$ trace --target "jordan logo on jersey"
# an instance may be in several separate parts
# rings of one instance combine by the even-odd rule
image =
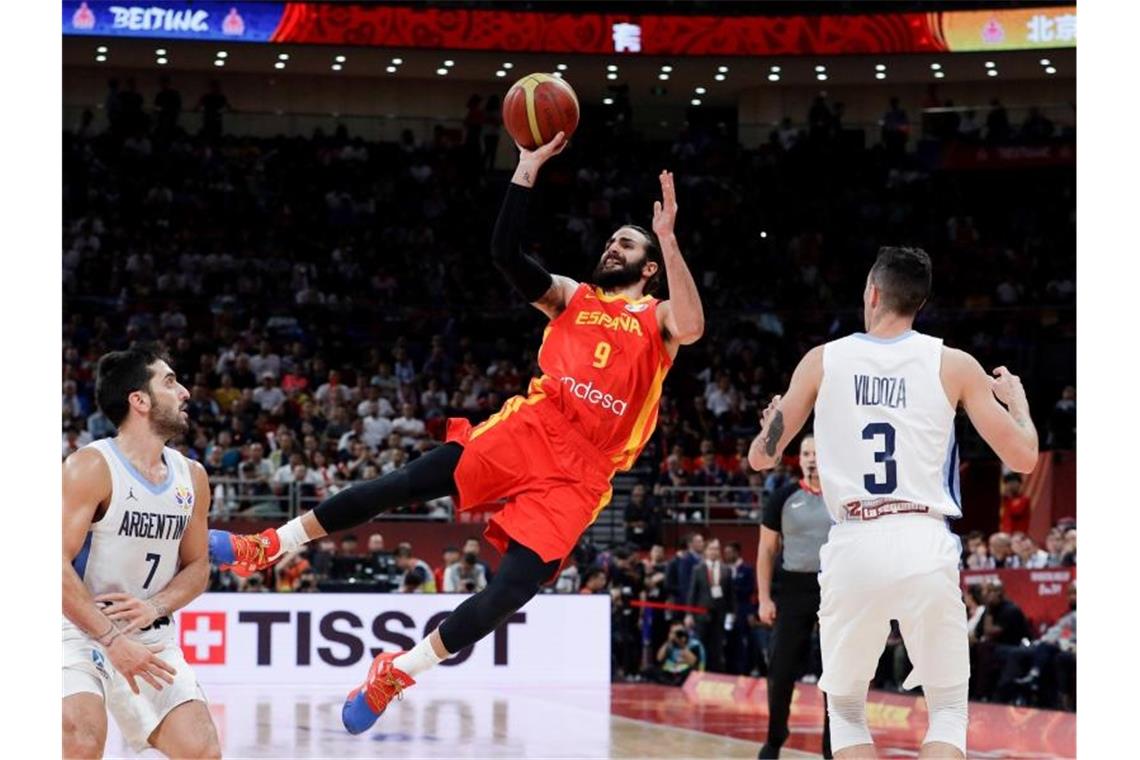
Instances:
[[[138,499],[133,493],[133,485],[129,489],[128,495],[125,500],[133,500],[138,501]]]
[[[854,375],[854,381],[855,401],[856,405],[869,406],[883,406],[891,408],[906,408],[906,383],[905,378],[891,377],[876,377],[865,375]]]

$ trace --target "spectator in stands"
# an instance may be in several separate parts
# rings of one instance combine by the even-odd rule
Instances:
[[[652,502],[645,485],[637,482],[632,488],[629,497],[629,501],[625,508],[625,541],[642,550],[646,550],[661,541],[661,532],[660,515]]]
[[[983,588],[980,584],[968,585],[963,593],[963,599],[967,615],[968,636],[971,645],[975,644],[980,637],[979,627],[986,609],[983,603]]]
[[[989,537],[989,552],[991,563],[990,567],[997,569],[1010,568],[1018,568],[1020,559],[1013,552],[1011,539],[1008,533],[998,531]]]
[[[1001,531],[1009,534],[1028,531],[1031,512],[1031,504],[1029,498],[1022,493],[1023,481],[1020,473],[1010,472],[1003,477],[1001,511]]]
[[[597,567],[592,567],[586,573],[581,588],[580,593],[585,594],[598,594],[605,593],[605,589],[607,584],[607,575],[604,569]]]
[[[441,589],[446,592],[450,591],[445,584],[445,573],[451,566],[459,561],[461,555],[459,549],[454,546],[448,546],[443,549],[441,564],[434,568],[433,575],[437,589]]]
[[[991,699],[1003,660],[1003,651],[999,647],[1019,647],[1023,640],[1028,640],[1031,634],[1026,616],[1017,605],[1005,597],[1003,585],[1000,580],[993,580],[985,585],[983,595],[985,606],[977,648],[977,670],[971,672],[971,692],[981,699]]]
[[[1060,529],[1055,527],[1049,531],[1046,537],[1046,544],[1045,549],[1047,553],[1047,567],[1060,567],[1063,565],[1064,551],[1064,534]]]
[[[694,568],[702,562],[705,549],[705,539],[700,533],[692,532],[684,538],[675,557],[668,563],[666,573],[666,590],[669,602],[675,604],[687,604],[690,587]]]
[[[910,128],[909,120],[906,111],[902,108],[898,97],[891,97],[889,101],[889,108],[884,114],[881,121],[881,137],[884,145],[889,155],[897,157],[904,153],[909,136]]]
[[[1074,527],[1065,532],[1063,540],[1062,551],[1062,566],[1076,566],[1077,538],[1077,532]]]
[[[401,415],[392,421],[392,431],[402,436],[402,446],[411,447],[416,445],[427,436],[425,423],[415,415],[415,408],[412,403],[408,402],[401,405]]]
[[[740,402],[738,393],[732,384],[730,376],[727,372],[723,372],[718,375],[715,383],[711,383],[706,387],[705,396],[707,408],[714,416],[718,418],[736,408]]]
[[[287,554],[274,566],[266,572],[272,574],[274,583],[272,591],[296,591],[303,575],[307,573],[312,574],[312,565],[299,550]]]
[[[313,570],[319,582],[327,579],[332,575],[333,561],[337,554],[337,546],[335,540],[326,536],[318,541],[316,548],[311,551],[310,560]]]
[[[342,383],[340,372],[334,369],[328,371],[327,381],[319,386],[314,397],[316,401],[326,413],[330,413],[332,409],[340,405],[348,404],[351,400],[351,390]]]
[[[77,383],[72,380],[68,380],[63,383],[63,391],[62,404],[65,415],[78,420],[86,418],[88,410],[87,402],[79,397],[77,393]]]
[[[712,539],[706,543],[703,561],[694,568],[691,579],[687,602],[691,606],[702,607],[707,611],[695,615],[698,637],[705,646],[708,658],[708,669],[714,672],[724,672],[725,641],[724,631],[733,626],[737,609],[731,574],[721,559],[720,540]]]
[[[469,554],[474,555],[476,564],[482,568],[483,575],[490,581],[493,576],[492,570],[486,562],[481,559],[481,543],[480,539],[474,536],[468,536],[464,541],[462,549],[464,557]],[[583,540],[588,542],[588,538]]]
[[[961,558],[961,567],[967,569],[984,569],[989,565],[990,559],[987,551],[985,534],[978,530],[974,530],[967,534]]]
[[[1075,447],[1076,427],[1076,394],[1075,387],[1067,384],[1062,391],[1061,397],[1055,404],[1049,419],[1046,445],[1052,449],[1070,449]]]
[[[450,593],[475,593],[484,589],[488,581],[483,567],[478,561],[478,555],[472,551],[465,551],[457,561],[448,566],[444,574],[444,580],[443,591]]]
[[[1076,607],[1076,583],[1072,582],[1068,589],[1069,611],[1063,615],[1038,639],[1032,645],[1000,648],[1004,663],[995,694],[997,701],[1014,702],[1020,692],[1036,692],[1036,699],[1031,700],[1031,705],[1051,709],[1074,709],[1075,701]]]
[[[986,121],[987,132],[986,137],[987,141],[992,144],[1003,144],[1009,141],[1011,133],[1011,129],[1007,111],[998,99],[994,98],[990,103],[990,109]]]
[[[749,624],[749,619],[757,614],[757,606],[753,601],[757,588],[756,569],[743,561],[741,544],[737,542],[728,542],[724,548],[724,562],[731,575],[732,586],[736,609],[732,626],[727,630],[726,653],[727,672],[734,674],[747,675],[754,669],[754,665],[759,659],[759,652],[752,651]]]
[[[704,649],[701,643],[691,638],[689,633],[683,625],[678,623],[671,626],[668,639],[658,647],[655,658],[656,665],[647,674],[651,680],[665,685],[678,686],[682,685],[690,672],[703,669]]]
[[[266,593],[272,590],[265,585],[263,573],[259,572],[254,572],[247,578],[240,582],[240,591],[254,593]]]
[[[202,113],[202,126],[200,134],[208,140],[216,140],[221,137],[223,130],[223,114],[231,109],[228,99],[222,92],[220,82],[214,79],[210,83],[208,92],[201,96],[196,109]]]
[[[241,389],[235,387],[232,375],[226,373],[221,376],[221,387],[214,391],[214,398],[220,410],[227,413],[231,411],[235,403],[241,399]]]
[[[1018,557],[1020,567],[1028,569],[1041,569],[1047,567],[1049,558],[1048,553],[1038,548],[1033,539],[1025,533],[1016,533],[1011,538],[1014,550]]]
[[[283,414],[286,395],[276,384],[274,372],[266,371],[261,374],[261,385],[253,390],[253,399],[260,409],[274,417],[279,417]]]
[[[411,542],[401,542],[397,545],[396,556],[396,563],[398,567],[404,574],[400,584],[401,592],[435,593],[437,589],[434,581],[434,575],[429,565],[424,561],[413,556]]]
[[[967,109],[963,115],[958,125],[957,135],[962,142],[973,143],[981,142],[981,125],[978,119],[976,110],[972,109]]]
[[[667,602],[666,581],[667,562],[666,564],[664,545],[656,544],[651,547],[647,558],[643,562],[642,578],[644,577],[645,601],[659,604]],[[665,611],[659,608],[647,608],[644,613],[643,621],[648,627],[648,634],[651,651],[655,651],[666,635],[667,625]]]
[[[271,343],[267,340],[261,340],[258,353],[249,358],[249,369],[256,375],[261,377],[268,373],[274,380],[281,375],[282,362],[281,357],[273,351]]]

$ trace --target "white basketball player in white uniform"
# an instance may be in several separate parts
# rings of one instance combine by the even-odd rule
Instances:
[[[63,756],[69,758],[103,756],[109,711],[135,752],[153,746],[169,757],[190,758],[220,757],[218,739],[201,690],[182,656],[171,615],[205,590],[209,574],[207,526],[210,492],[205,469],[164,444],[189,428],[183,407],[189,395],[164,359],[146,349],[134,349],[106,354],[97,365],[97,404],[118,428],[118,436],[89,444],[66,458],[63,467],[63,637],[64,641]]]
[[[968,637],[958,575],[960,544],[945,520],[961,516],[954,424],[956,409],[962,405],[974,427],[1007,465],[1018,472],[1031,472],[1037,461],[1038,441],[1020,380],[1001,366],[990,377],[970,354],[943,346],[942,340],[915,332],[911,324],[931,291],[931,264],[926,252],[912,248],[881,248],[863,292],[866,331],[814,348],[801,360],[783,397],[776,396],[762,414],[762,429],[750,448],[749,463],[756,469],[772,468],[814,408],[817,457],[825,502],[835,524],[821,553],[821,605],[819,613],[823,671],[819,686],[827,695],[834,757],[875,757],[865,713],[867,692],[893,619],[897,619],[913,668],[904,687],[923,686],[930,722],[919,757],[965,757],[967,733]]]

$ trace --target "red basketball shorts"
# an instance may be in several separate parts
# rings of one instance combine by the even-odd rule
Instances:
[[[460,511],[493,508],[499,502],[484,535],[502,554],[511,538],[538,553],[545,562],[564,559],[576,545],[579,538],[610,500],[612,493],[611,479],[615,469],[611,461],[569,424],[549,400],[533,400],[520,396],[509,399],[499,412],[473,428],[465,418],[449,418],[446,440],[464,446],[455,474]]]

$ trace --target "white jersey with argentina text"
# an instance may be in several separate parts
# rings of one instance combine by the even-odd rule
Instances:
[[[826,344],[823,351],[823,376],[815,406],[814,432],[824,500],[834,521],[843,521],[850,512],[862,506],[863,519],[893,512],[928,510],[951,517],[961,517],[957,449],[954,432],[955,411],[947,398],[940,377],[943,341],[911,330],[893,339],[880,339],[860,332]]]
[[[123,592],[144,600],[161,591],[179,570],[181,540],[193,513],[195,493],[188,462],[178,451],[167,447],[162,451],[167,470],[166,481],[156,485],[146,480],[129,461],[111,437],[88,444],[103,456],[111,474],[112,489],[108,507],[102,518],[92,524],[81,550],[71,563],[92,596],[113,592]],[[145,642],[161,641],[173,633],[173,624],[139,633],[138,638]],[[65,618],[64,637],[85,635]]]

